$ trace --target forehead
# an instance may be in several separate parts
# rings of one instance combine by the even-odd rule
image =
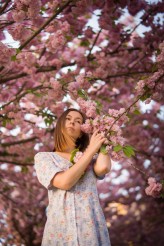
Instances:
[[[74,118],[78,118],[83,120],[83,118],[81,114],[79,112],[75,111],[71,111],[66,115]]]

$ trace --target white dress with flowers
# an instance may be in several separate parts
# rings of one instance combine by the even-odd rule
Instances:
[[[51,185],[50,183],[55,174],[68,169],[72,164],[66,159],[53,152],[40,152],[35,155],[35,169],[39,181],[48,191],[49,204],[47,210],[47,219],[44,230],[42,242],[42,246],[111,246],[107,227],[105,219],[99,200],[96,183],[97,178],[93,170],[93,166],[91,163],[85,174],[70,190],[65,190],[59,189]]]

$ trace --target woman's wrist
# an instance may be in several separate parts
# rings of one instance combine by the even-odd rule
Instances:
[[[85,151],[85,153],[87,153],[93,156],[93,155],[97,154],[96,153],[90,145],[89,144]]]

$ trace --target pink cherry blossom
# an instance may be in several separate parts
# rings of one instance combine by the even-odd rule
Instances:
[[[150,177],[149,179],[148,177],[148,182],[149,186],[145,189],[145,192],[146,194],[155,198],[160,196],[160,193],[162,189],[162,184],[158,182],[156,182],[155,178]]]
[[[74,159],[75,164],[77,162],[78,162],[81,157],[82,157],[83,153],[79,151],[78,151],[75,156]]]
[[[46,191],[38,182],[33,168],[34,156],[37,152],[53,151],[54,145],[54,138],[53,134],[57,118],[68,108],[72,107],[79,108],[86,114],[87,119],[81,129],[91,135],[97,128],[106,139],[103,147],[109,154],[114,164],[110,173],[105,175],[104,179],[97,182],[100,201],[110,232],[111,241],[113,245],[127,245],[127,241],[130,245],[155,245],[164,241],[163,229],[161,225],[163,220],[163,190],[161,186],[163,178],[163,151],[164,147],[163,134],[163,125],[164,65],[164,52],[162,12],[163,8],[163,1],[144,1],[140,0],[128,1],[95,1],[25,0],[6,1],[2,0],[0,6],[1,18],[0,41],[0,125],[1,136],[0,155],[0,177],[1,183],[0,188],[1,208],[0,215],[1,243],[8,245],[41,245],[41,240],[46,217],[48,201]],[[146,189],[148,194],[152,196],[151,203],[145,192],[145,175],[158,177],[158,181],[152,180]],[[134,146],[136,155],[128,159],[124,152],[127,145]],[[140,100],[147,104],[152,100],[148,108],[146,104],[143,110]]]

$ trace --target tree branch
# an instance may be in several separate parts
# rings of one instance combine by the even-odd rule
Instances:
[[[134,106],[141,98],[142,97],[146,94],[148,90],[145,90],[143,94],[138,97],[128,108],[126,108],[125,112],[124,112],[118,116],[115,120],[111,125],[109,131],[111,130],[113,126],[123,115],[129,111],[132,106],[133,108],[133,104]],[[158,79],[156,82],[157,84],[158,80],[159,82],[161,78],[164,77],[164,74],[162,74]],[[155,83],[155,85],[154,88],[156,85]]]
[[[38,137],[34,137],[26,139],[25,139],[13,142],[9,143],[1,143],[1,146],[3,147],[14,146],[12,145],[22,144],[32,141],[36,139],[38,139]]]
[[[17,204],[19,203],[15,201],[11,198],[5,194],[3,194],[5,193],[0,191],[0,195],[1,195],[7,199],[7,202],[9,200],[15,204]]]
[[[12,75],[12,76],[5,78],[1,78],[0,80],[0,84],[4,84],[2,83],[6,82],[16,79],[21,78],[27,76],[28,76],[30,75],[26,73],[22,73],[20,74]],[[39,68],[36,70],[36,73],[45,72],[49,72],[57,69],[57,67],[55,66],[43,66]],[[70,64],[64,64],[63,63],[62,68],[65,67],[69,66],[73,66],[77,63],[74,62]]]
[[[91,48],[87,57],[88,59],[88,61],[91,55],[92,49],[93,49],[95,45],[102,30],[103,29],[100,29],[96,36],[96,37],[93,43]]]
[[[44,87],[42,85],[35,87],[31,89],[28,89],[21,94],[19,96],[19,91],[23,89],[21,88],[15,96],[15,98],[5,104],[2,105],[1,108],[2,109],[15,101],[18,101],[27,94],[30,93],[31,93],[39,89],[45,89],[49,88],[49,89],[52,87]]]
[[[4,10],[7,8],[9,2],[11,2],[11,0],[7,0],[4,5],[4,7],[3,5],[1,9],[0,7],[0,15],[2,15]]]
[[[73,0],[68,0],[65,4],[56,11],[55,14],[52,15],[39,29],[30,37],[19,47],[19,50],[21,50],[27,46],[27,44],[31,43],[29,42],[31,41],[47,26],[52,20],[56,18],[58,14],[62,12],[72,1]]]
[[[132,75],[143,74],[147,74],[148,73],[149,74],[154,72],[150,71],[139,71],[135,72],[136,71],[132,72],[122,73],[119,74],[109,75],[106,79],[114,78],[121,77],[125,76],[128,77]],[[101,80],[101,78],[93,78],[96,80]]]
[[[148,9],[150,10],[146,12],[148,12],[147,15],[143,18],[141,22],[137,24],[129,34],[124,38],[123,39],[121,42],[113,52],[115,52],[113,53],[117,52],[117,50],[121,47],[124,42],[125,41],[126,41],[128,37],[130,37],[133,32],[148,18],[151,12],[151,9]]]
[[[124,51],[133,52],[131,51],[141,50],[141,48],[137,47],[128,47],[130,48],[125,48],[117,50],[115,50],[111,52],[106,52],[106,55],[110,54],[108,55],[114,55],[112,54],[118,53]]]
[[[1,164],[2,163],[6,163],[20,166],[32,166],[35,164],[31,163],[22,163],[14,161],[4,160],[0,159]]]
[[[5,151],[1,152],[3,151],[0,151],[0,156],[4,156],[3,157],[7,156],[11,157],[9,156],[14,157],[18,157],[19,155],[15,153],[9,153]]]

